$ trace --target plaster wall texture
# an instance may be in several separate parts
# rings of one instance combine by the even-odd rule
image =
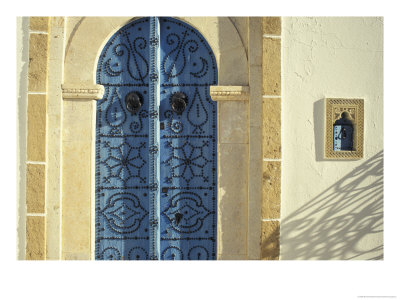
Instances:
[[[282,110],[282,162],[281,259],[383,259],[383,18],[376,17],[362,18],[330,18],[283,18],[282,27],[282,61],[283,65]],[[323,160],[324,130],[324,97],[363,98],[365,111],[364,122],[364,158],[360,160],[346,161],[335,160],[331,161]]]

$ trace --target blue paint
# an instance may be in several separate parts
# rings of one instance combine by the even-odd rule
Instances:
[[[217,73],[216,62],[210,47],[199,32],[184,23],[171,18],[160,18],[161,44],[161,94],[160,121],[165,123],[165,129],[161,133],[161,151],[162,155],[161,170],[161,188],[167,188],[167,193],[161,193],[161,259],[216,259],[217,167],[217,103],[210,99],[209,86],[217,83]],[[171,110],[170,99],[175,92],[183,92],[188,97],[188,103],[184,112],[180,115]]]
[[[353,151],[353,132],[354,130],[352,122],[348,119],[346,117],[343,113],[342,117],[334,123],[333,130],[333,150],[336,151]]]
[[[158,18],[152,17],[139,19],[121,28],[104,47],[98,63],[97,82],[105,86],[105,96],[97,103],[96,149],[96,259],[216,259],[217,193],[217,104],[210,99],[209,86],[217,83],[217,71],[216,62],[210,47],[199,32],[185,23],[172,18]],[[131,91],[141,95],[144,104],[135,115],[126,109],[125,98]],[[171,108],[171,97],[178,92],[183,93],[187,102],[183,113],[178,113]]]

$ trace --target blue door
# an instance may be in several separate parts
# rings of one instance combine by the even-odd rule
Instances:
[[[187,24],[176,19],[151,17],[139,19],[126,25],[113,35],[104,48],[99,59],[97,73],[97,82],[105,87],[105,95],[97,104],[96,141],[96,241],[95,258],[101,260],[139,260],[146,259],[179,260],[216,260],[217,194],[217,105],[210,97],[209,86],[217,84],[217,66],[211,48],[199,32]]]

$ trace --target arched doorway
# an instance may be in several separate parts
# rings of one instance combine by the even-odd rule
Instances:
[[[151,17],[138,19],[126,25],[114,34],[106,44],[100,56],[97,71],[97,83],[105,87],[104,97],[97,104],[96,131],[96,259],[216,259],[217,195],[217,104],[211,100],[209,86],[217,84],[217,66],[212,50],[201,34],[189,25],[176,19]]]

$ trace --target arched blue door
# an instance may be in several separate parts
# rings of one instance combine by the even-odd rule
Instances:
[[[160,18],[152,17],[139,19],[121,28],[107,43],[100,56],[97,72],[97,83],[105,86],[105,96],[97,103],[96,149],[96,259],[197,259],[216,259],[217,193],[217,104],[210,99],[209,86],[217,83],[217,68],[215,58],[208,44],[199,32],[184,22],[171,18]]]

